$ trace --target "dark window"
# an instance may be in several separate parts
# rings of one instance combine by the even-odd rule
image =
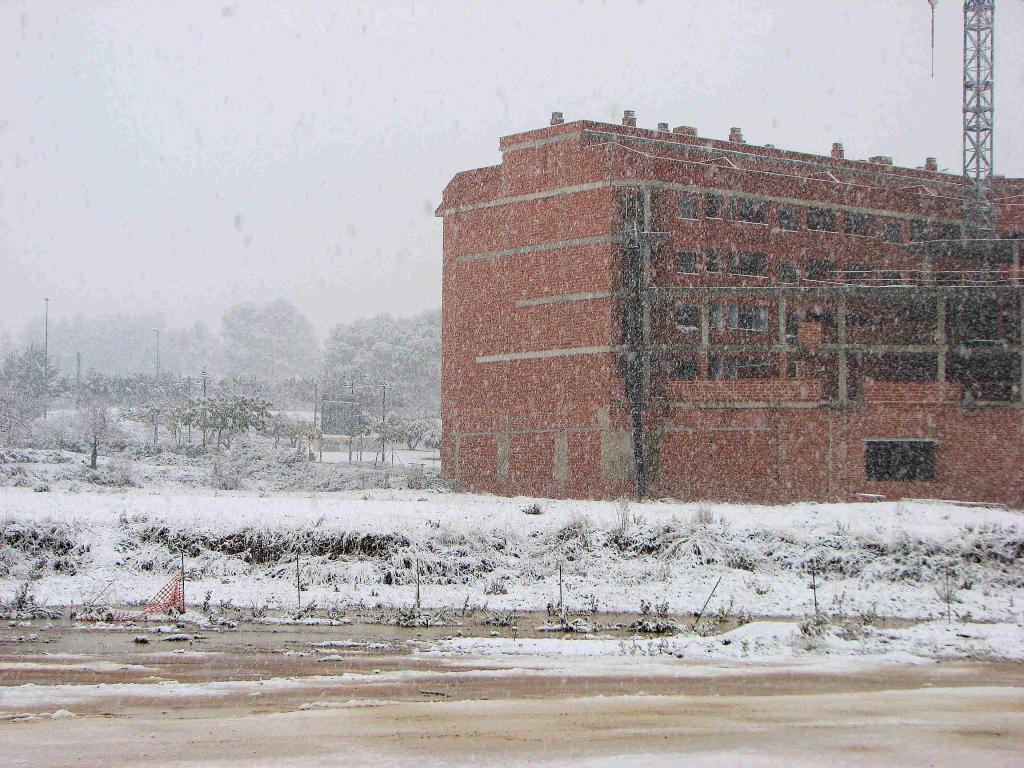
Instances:
[[[767,254],[756,252],[737,252],[733,254],[730,270],[731,274],[750,276],[766,276],[767,272]]]
[[[959,225],[955,224],[941,224],[937,226],[938,232],[938,237],[942,240],[956,240],[961,238],[961,229]]]
[[[694,219],[698,218],[699,204],[697,195],[689,193],[680,193],[678,197],[677,212],[677,217],[685,219]]]
[[[799,316],[794,313],[788,313],[786,317],[785,328],[785,334],[787,341],[792,341],[796,338],[799,322]]]
[[[718,273],[722,271],[721,258],[720,252],[717,250],[708,250],[705,255],[705,267],[707,272],[712,273]]]
[[[683,273],[697,273],[697,269],[699,255],[697,252],[687,251],[678,251],[676,257],[676,267],[678,272]]]
[[[865,355],[863,359],[863,369],[865,376],[877,381],[935,381],[937,377],[937,359],[934,354],[924,353],[905,353],[900,352],[871,355]]]
[[[844,271],[845,279],[850,282],[863,283],[868,281],[872,276],[872,270],[869,265],[857,263],[850,263],[845,266]]]
[[[729,205],[729,218],[736,221],[762,224],[766,223],[767,210],[768,206],[767,202],[762,200],[746,198],[730,198]]]
[[[869,214],[863,213],[847,212],[845,218],[844,230],[846,234],[865,236],[869,236],[875,233],[875,217]]]
[[[873,325],[875,321],[874,317],[870,315],[861,313],[848,313],[846,317],[846,323],[848,327],[867,327]]]
[[[709,308],[709,326],[720,330],[724,329],[724,316],[721,303],[712,303]]]
[[[675,306],[675,323],[677,328],[681,330],[696,330],[699,326],[699,310],[698,306],[690,304],[678,303]]]
[[[778,225],[780,229],[794,231],[798,229],[798,213],[797,209],[789,207],[780,207],[778,210]]]
[[[931,441],[914,441],[908,440],[886,441],[866,441],[865,470],[867,479],[874,481],[931,481],[935,479],[935,443]]]
[[[833,209],[813,207],[808,209],[807,214],[807,228],[811,230],[832,231],[836,231],[837,227],[837,212]]]
[[[778,264],[777,276],[779,283],[797,283],[797,268],[795,262],[791,261],[783,261]]]
[[[929,222],[921,220],[912,220],[910,224],[911,233],[910,238],[912,242],[923,241],[931,239],[931,226]]]
[[[882,284],[887,285],[898,285],[902,284],[901,273],[894,271],[884,271],[881,276],[882,278]]]
[[[720,367],[721,371],[719,378],[732,380],[745,379],[766,379],[777,378],[779,372],[777,359],[739,356],[727,356],[722,359]]]
[[[672,367],[672,377],[676,379],[691,380],[697,379],[699,370],[698,361],[692,358],[682,358],[674,361]]]
[[[884,232],[883,237],[886,242],[895,243],[902,243],[902,226],[900,222],[896,221],[886,221],[884,227]]]
[[[757,331],[761,332],[767,331],[768,323],[768,311],[766,307],[760,306],[738,305],[734,304],[729,306],[729,328],[735,330]]]
[[[723,376],[722,359],[720,355],[710,355],[708,362],[708,375],[710,379],[717,380],[721,380]]]
[[[704,193],[704,200],[705,216],[708,218],[722,218],[723,198],[721,194],[715,193]]]
[[[830,260],[814,259],[807,262],[805,273],[806,278],[810,280],[825,280],[832,279],[835,268],[835,262]]]

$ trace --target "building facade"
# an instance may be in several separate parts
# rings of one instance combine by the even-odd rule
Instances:
[[[962,177],[940,172],[930,157],[921,169],[897,168],[885,157],[849,161],[838,143],[827,157],[747,144],[737,128],[726,141],[704,138],[690,127],[642,129],[628,112],[622,125],[563,121],[556,112],[549,127],[501,138],[502,164],[459,173],[449,182],[437,213],[444,218],[442,415],[444,472],[463,490],[558,497],[640,496],[776,502],[810,499],[855,499],[862,496],[953,498],[1024,505],[1024,313],[1020,233],[1024,231],[1024,179],[996,179],[998,240],[962,242]]]

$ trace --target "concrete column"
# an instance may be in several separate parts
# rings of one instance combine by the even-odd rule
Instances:
[[[509,470],[510,439],[508,434],[499,434],[496,436],[497,448],[497,483],[502,484],[508,480]]]
[[[781,347],[788,347],[788,342],[786,338],[786,327],[787,301],[785,296],[779,296],[777,307],[778,318],[777,316],[778,345]],[[779,378],[783,379],[787,378],[787,371],[788,355],[785,351],[778,354]]]
[[[788,346],[786,335],[787,300],[785,296],[780,296],[778,300],[778,344],[781,346]]]
[[[699,369],[698,374],[698,378],[703,380],[708,378],[709,363],[708,361],[709,355],[708,350],[710,342],[710,308],[709,303],[706,299],[700,303],[700,333],[701,339],[698,360]]]
[[[838,397],[840,402],[845,404],[848,400],[848,363],[846,347],[846,322],[847,298],[845,293],[839,293],[836,316],[837,320],[837,340],[839,348],[838,357]]]
[[[643,236],[642,241],[642,288],[641,295],[643,318],[642,316],[643,372],[643,406],[646,408],[650,396],[651,386],[651,357],[650,346],[652,335],[651,310],[651,258],[652,246],[650,236]],[[643,190],[643,225],[645,233],[650,233],[653,228],[652,190],[646,186]]]
[[[944,294],[939,294],[936,300],[936,319],[935,342],[940,348],[937,357],[937,382],[946,382],[946,359],[947,355],[946,320],[946,298]]]
[[[554,439],[554,456],[553,479],[560,485],[565,483],[568,478],[568,436],[565,432],[555,434]]]
[[[461,458],[461,434],[456,432],[454,436],[454,479],[456,490],[461,490]]]

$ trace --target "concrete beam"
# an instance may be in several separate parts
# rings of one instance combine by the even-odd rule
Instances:
[[[609,298],[613,295],[610,291],[597,291],[595,292],[583,292],[579,293],[544,296],[527,299],[521,299],[516,302],[516,307],[524,307],[567,303]]]
[[[617,235],[601,235],[590,237],[543,243],[503,250],[463,255],[456,257],[455,261],[463,263],[503,258],[519,255],[552,251],[603,244],[612,244],[621,242],[621,237]]]

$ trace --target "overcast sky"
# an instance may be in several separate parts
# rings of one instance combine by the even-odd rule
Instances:
[[[239,301],[291,298],[323,332],[336,322],[382,312],[403,315],[440,305],[441,224],[432,213],[448,180],[458,170],[498,163],[498,136],[543,126],[554,109],[567,117],[617,122],[624,108],[635,108],[641,126],[692,124],[705,136],[726,137],[730,126],[742,126],[747,141],[827,154],[833,141],[844,141],[848,158],[890,153],[900,165],[919,166],[929,155],[954,172],[960,169],[962,2],[938,2],[935,79],[929,76],[930,14],[927,0],[686,0],[631,2],[235,3],[32,2],[0,3],[0,330],[15,332],[51,298],[51,316],[128,311],[162,311],[172,325],[204,319],[215,328],[223,308]],[[1024,0],[999,0],[996,45],[996,170],[1008,176],[1024,174]]]

